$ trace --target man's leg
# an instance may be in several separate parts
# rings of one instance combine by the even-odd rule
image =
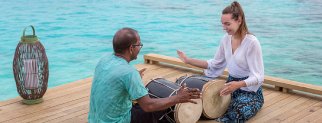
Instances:
[[[131,113],[131,123],[172,123],[169,121],[173,120],[173,116],[174,117],[173,113],[169,113],[167,116],[163,116],[167,113],[167,110],[160,111],[154,112],[146,112],[138,105],[140,104],[136,104],[132,106]]]

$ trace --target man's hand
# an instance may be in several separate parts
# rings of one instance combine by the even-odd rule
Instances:
[[[179,50],[177,50],[177,52],[179,59],[185,63],[186,64],[188,64],[188,58],[185,54],[185,53]]]
[[[147,69],[145,68],[144,68],[140,70],[139,71],[141,77],[142,79],[144,75],[144,71]]]
[[[181,86],[177,93],[176,98],[176,102],[179,103],[191,102],[192,103],[196,104],[198,103],[190,99],[199,99],[201,96],[201,91],[200,93],[199,89],[195,88],[187,88],[185,83],[183,86]]]

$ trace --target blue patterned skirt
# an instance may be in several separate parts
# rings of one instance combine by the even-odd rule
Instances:
[[[217,121],[227,123],[242,123],[248,120],[252,117],[256,115],[256,114],[263,105],[264,101],[263,95],[262,92],[262,87],[261,87],[256,91],[258,92],[251,92],[238,89],[231,94],[231,101],[229,106],[227,110],[224,115],[220,118],[217,119]],[[235,78],[231,76],[229,76],[226,83],[228,83],[232,81],[241,81],[246,79],[249,77],[239,78]]]

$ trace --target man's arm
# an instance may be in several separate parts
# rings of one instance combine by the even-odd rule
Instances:
[[[188,89],[184,86],[182,86],[179,90],[177,95],[169,97],[170,98],[151,98],[147,95],[146,95],[142,97],[137,100],[139,104],[144,111],[149,112],[157,111],[166,109],[178,103],[184,103],[186,102],[197,103],[190,99],[196,99],[200,98],[201,93],[200,92],[198,89]]]
[[[158,99],[151,98],[147,95],[146,95],[142,97],[137,100],[142,109],[146,112],[150,112],[162,110],[166,109],[176,104],[174,97],[174,96],[167,98],[156,98]]]

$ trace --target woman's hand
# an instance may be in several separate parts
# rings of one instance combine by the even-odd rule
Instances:
[[[198,103],[190,99],[199,99],[201,95],[201,93],[199,89],[195,88],[187,88],[185,83],[183,86],[181,86],[177,93],[178,94],[174,96],[176,96],[176,101],[174,102],[178,103],[182,103],[189,102],[196,104]]]
[[[230,94],[236,90],[247,85],[246,84],[244,81],[231,81],[233,82],[226,83],[224,88],[221,90],[220,95],[220,96],[224,96]]]
[[[177,52],[179,59],[183,61],[184,63],[188,64],[188,58],[185,54],[185,53],[179,50],[177,50]]]

